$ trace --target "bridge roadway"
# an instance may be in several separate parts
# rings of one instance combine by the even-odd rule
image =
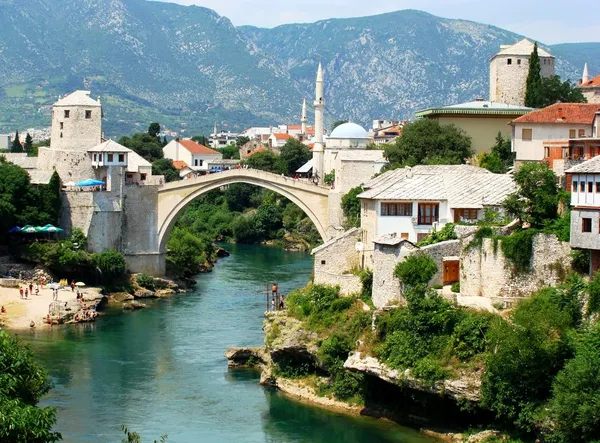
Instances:
[[[211,190],[234,183],[245,183],[262,187],[276,192],[287,198],[301,208],[308,216],[314,224],[324,241],[330,240],[327,234],[329,216],[328,203],[329,187],[320,186],[303,180],[299,180],[255,169],[232,169],[227,171],[201,176],[194,178],[165,184],[158,192],[158,221],[160,250],[165,251],[166,244],[170,233],[180,213],[188,204],[201,195]]]

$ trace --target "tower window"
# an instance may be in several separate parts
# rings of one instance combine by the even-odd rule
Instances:
[[[60,136],[60,138],[63,138],[63,134],[61,131]]]
[[[69,118],[70,116],[70,110],[64,110],[64,118]]]
[[[60,129],[62,130],[64,127],[64,123],[62,122],[60,122]]]
[[[107,162],[113,162],[113,155],[114,154],[111,153],[107,154]]]
[[[517,65],[521,65],[521,59],[517,59]]]
[[[92,111],[90,110],[86,110],[85,113],[85,119],[91,119],[92,115]]]
[[[522,140],[525,141],[531,141],[532,139],[532,129],[524,129],[526,128],[522,129]]]
[[[507,61],[507,65],[512,65],[512,58],[508,58]]]
[[[125,161],[125,157],[124,154],[118,154],[118,160],[121,164],[122,163]]]

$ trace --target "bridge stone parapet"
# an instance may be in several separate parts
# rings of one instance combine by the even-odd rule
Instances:
[[[329,188],[304,181],[255,169],[234,169],[202,176],[186,180],[168,183],[161,187],[158,191],[158,230],[160,251],[165,251],[169,235],[179,215],[188,204],[201,195],[212,190],[235,183],[245,183],[262,187],[283,195],[302,209],[312,221],[324,241],[329,240],[330,235],[328,199],[329,195]]]

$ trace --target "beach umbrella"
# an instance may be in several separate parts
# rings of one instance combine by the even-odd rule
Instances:
[[[16,226],[12,228],[7,232],[11,233],[20,232],[22,228],[18,226]]]
[[[23,228],[22,227],[21,232],[28,233],[34,233],[41,232],[42,227],[27,226]]]
[[[82,187],[93,186],[97,186],[104,185],[106,184],[102,181],[97,180],[93,179],[89,179],[79,182],[76,183],[76,186]]]
[[[86,286],[85,285],[85,283],[83,282],[79,282],[75,283],[75,286],[82,287]]]
[[[62,232],[63,230],[63,229],[56,227],[50,224],[49,224],[41,228],[41,232],[49,232],[55,233]]]
[[[65,185],[63,186],[70,187],[76,186],[76,183],[73,181],[71,181],[63,184]]]
[[[60,289],[61,285],[57,283],[51,283],[47,285],[48,288],[53,289]]]

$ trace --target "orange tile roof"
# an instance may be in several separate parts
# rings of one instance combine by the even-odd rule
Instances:
[[[267,148],[263,147],[260,147],[256,148],[246,155],[246,158],[251,156],[256,153],[261,152],[267,151]]]
[[[189,139],[184,140],[178,140],[178,142],[192,154],[210,154],[217,155],[220,153],[216,151],[203,145],[201,145]]]
[[[587,87],[600,86],[600,75],[597,75],[597,76],[593,78],[587,82],[581,85],[583,87]]]
[[[286,133],[274,133],[273,135],[275,136],[276,140],[286,140],[293,137]]]
[[[518,118],[512,121],[512,123],[552,123],[585,124],[592,124],[596,112],[600,112],[600,104],[559,103],[557,103],[545,108],[533,111]]]
[[[186,167],[188,167],[187,163],[184,161],[179,160],[175,160],[172,162],[174,167],[178,170],[180,170]]]

